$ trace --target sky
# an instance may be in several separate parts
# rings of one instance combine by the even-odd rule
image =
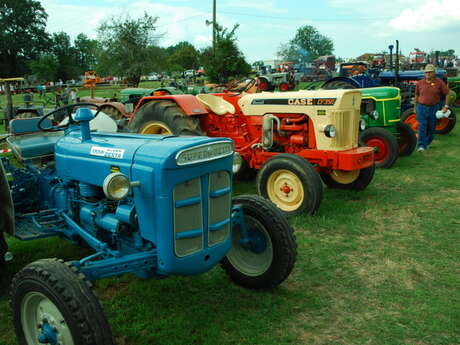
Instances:
[[[236,33],[239,46],[248,62],[275,59],[280,46],[294,37],[298,28],[304,25],[312,25],[322,34],[330,38],[334,44],[334,55],[344,58],[353,58],[365,53],[377,53],[385,50],[398,39],[402,53],[406,55],[416,47],[424,51],[455,49],[456,55],[460,55],[460,0],[395,0],[385,1],[361,0],[217,0],[217,22],[225,27],[232,28],[234,24],[241,24]],[[142,16],[145,11],[150,15],[158,17],[157,26],[157,33],[162,35],[158,45],[165,47],[184,41],[189,41],[198,48],[209,46],[212,41],[212,27],[205,23],[212,20],[212,0],[41,0],[42,5],[49,16],[47,29],[50,33],[64,31],[73,39],[81,32],[92,38],[97,38],[96,28],[104,21],[114,16],[128,15],[134,18]]]

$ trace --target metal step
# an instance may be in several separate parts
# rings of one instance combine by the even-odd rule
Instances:
[[[23,215],[16,218],[16,224],[15,237],[21,240],[30,240],[55,236],[60,232],[57,230],[65,225],[65,221],[60,217],[56,216],[55,212],[49,210]]]

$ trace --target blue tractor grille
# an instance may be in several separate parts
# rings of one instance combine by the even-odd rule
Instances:
[[[182,257],[196,253],[202,250],[206,247],[211,247],[223,242],[227,239],[230,233],[231,201],[231,179],[229,173],[225,171],[220,171],[206,175],[191,179],[176,185],[173,192],[174,202],[174,248],[176,256]]]

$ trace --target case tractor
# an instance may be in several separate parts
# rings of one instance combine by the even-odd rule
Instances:
[[[4,238],[8,234],[24,241],[55,236],[92,249],[92,253],[84,258],[68,262],[56,259],[42,259],[29,264],[13,277],[10,293],[13,321],[19,345],[51,344],[113,345],[110,327],[89,281],[131,272],[142,278],[162,278],[174,275],[196,275],[207,271],[220,263],[231,280],[246,288],[261,289],[276,287],[289,276],[296,258],[296,241],[285,215],[270,202],[258,196],[238,196],[232,199],[232,165],[234,152],[232,141],[224,138],[164,136],[151,136],[121,133],[93,132],[89,123],[99,114],[77,103],[64,109],[78,108],[68,121],[54,126],[49,119],[54,111],[41,118],[13,120],[10,125],[11,133],[5,140],[15,155],[2,157],[0,167],[0,275],[7,276],[5,266],[13,256]]]
[[[361,92],[354,90],[330,90],[328,91],[309,91],[244,94],[229,92],[213,94],[155,96],[142,98],[137,105],[129,124],[130,131],[146,134],[206,135],[210,137],[227,137],[232,139],[235,145],[234,174],[236,178],[247,179],[257,174],[256,184],[259,194],[271,200],[283,211],[290,214],[304,212],[312,214],[317,210],[322,199],[322,180],[329,188],[364,190],[371,181],[374,173],[373,148],[358,146],[358,133],[361,102]],[[371,104],[366,111],[370,112],[374,111]]]

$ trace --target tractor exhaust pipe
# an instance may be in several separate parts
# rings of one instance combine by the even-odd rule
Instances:
[[[395,61],[395,85],[397,85],[399,80],[399,53],[400,55],[399,48],[399,40],[396,40],[396,44]]]
[[[274,143],[273,136],[273,122],[275,121],[277,124],[277,130],[280,135],[280,131],[281,123],[280,119],[272,114],[267,114],[263,116],[262,131],[262,146],[264,149],[268,149],[272,147]]]
[[[389,67],[390,71],[393,70],[393,50],[394,46],[393,45],[389,45],[389,55],[390,53],[389,58]]]

